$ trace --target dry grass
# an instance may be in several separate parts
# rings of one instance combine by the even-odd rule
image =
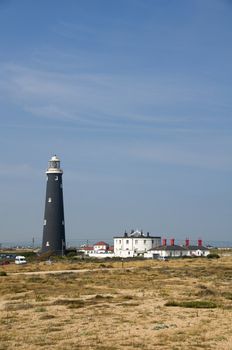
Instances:
[[[214,261],[203,259],[188,259],[165,262],[151,261],[132,261],[123,263],[119,262],[90,263],[78,262],[73,263],[65,262],[49,265],[45,263],[36,263],[23,267],[14,265],[1,267],[1,271],[5,271],[7,275],[0,276],[0,350],[23,349],[90,349],[98,350],[139,349],[153,350],[166,349],[178,350],[185,349],[212,349],[231,350],[232,338],[232,295],[231,291],[232,269],[232,257],[227,257]],[[89,270],[81,272],[67,272],[59,274],[22,275],[14,272],[53,270]]]

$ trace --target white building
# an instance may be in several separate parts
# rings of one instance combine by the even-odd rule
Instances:
[[[126,231],[123,236],[118,236],[114,237],[114,251],[115,257],[120,257],[124,258],[142,256],[144,255],[144,253],[155,247],[160,246],[161,242],[161,237],[154,236],[150,236],[150,234],[149,233],[145,234],[141,231],[135,230],[137,231],[132,231],[129,235]]]
[[[190,256],[194,256],[198,257],[202,256],[206,256],[210,254],[210,249],[204,246],[203,247],[202,240],[200,239],[198,240],[198,244],[196,245],[190,245],[190,243],[188,239],[186,241],[187,255]]]
[[[103,241],[98,241],[100,242],[95,243],[93,246],[94,251],[97,252],[103,252],[103,253],[107,251],[109,248],[109,244]]]
[[[109,244],[102,241],[96,243],[92,246],[84,246],[78,249],[79,252],[83,252],[85,256],[86,255],[93,258],[103,258],[110,257],[110,258],[114,257],[113,247],[111,246],[109,246]]]
[[[210,253],[209,249],[203,246],[202,244],[202,240],[198,240],[198,245],[190,245],[188,239],[186,240],[186,244],[182,246],[178,245],[175,244],[175,240],[173,239],[170,240],[170,245],[167,244],[167,240],[163,239],[162,245],[158,247],[150,249],[147,253],[143,254],[145,258],[156,258],[160,257],[169,258],[174,258],[186,256],[192,257],[195,256],[201,257],[199,256],[206,256]]]
[[[145,258],[155,258],[159,257],[168,258],[173,258],[182,257],[187,255],[187,251],[185,247],[173,244],[173,245],[160,246],[156,248],[153,248],[145,254],[144,255]]]

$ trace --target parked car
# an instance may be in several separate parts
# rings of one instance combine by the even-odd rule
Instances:
[[[27,262],[24,256],[16,256],[15,259],[15,264],[26,264]]]

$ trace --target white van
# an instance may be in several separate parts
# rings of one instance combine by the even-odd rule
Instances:
[[[16,256],[15,259],[15,264],[26,264],[27,262],[24,256]]]

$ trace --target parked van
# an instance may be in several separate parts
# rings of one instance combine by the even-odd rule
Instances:
[[[27,262],[24,256],[16,256],[15,259],[15,264],[26,264]]]

